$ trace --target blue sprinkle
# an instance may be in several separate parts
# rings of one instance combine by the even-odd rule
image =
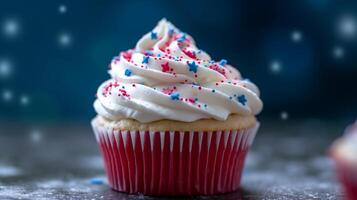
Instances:
[[[157,39],[157,33],[152,31],[151,34],[151,39],[153,40]]]
[[[149,56],[143,56],[142,64],[148,64],[149,60]]]
[[[227,60],[223,59],[218,63],[222,66],[225,66],[227,64]]]
[[[102,179],[98,178],[93,178],[91,179],[90,180],[90,184],[95,185],[100,185],[104,184],[104,181]]]
[[[180,97],[179,93],[172,93],[170,96],[172,100],[179,100],[179,96]]]
[[[210,60],[209,63],[212,64],[216,62],[214,60]]]
[[[215,89],[213,89],[212,92],[215,93]]]
[[[239,97],[237,98],[240,103],[245,106],[247,101],[245,95],[239,95],[241,96],[237,96]]]
[[[231,96],[228,98],[231,100],[234,98]]]
[[[128,77],[132,75],[132,71],[128,69],[126,69],[125,72],[125,76],[129,76]]]
[[[171,36],[172,36],[174,32],[174,29],[170,29],[168,33],[170,37]]]
[[[189,71],[191,71],[195,73],[197,73],[198,64],[197,66],[196,64],[193,60],[190,64],[189,62],[187,63],[189,67]]]
[[[184,42],[186,39],[186,35],[181,36],[177,41],[180,42]]]
[[[204,107],[207,107],[207,104],[204,104]]]
[[[195,98],[195,101],[198,101],[198,98]]]

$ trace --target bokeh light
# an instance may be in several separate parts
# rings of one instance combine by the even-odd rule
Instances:
[[[281,121],[282,120],[286,120],[290,117],[289,116],[288,112],[284,111],[283,110],[280,114]]]
[[[41,131],[37,129],[33,129],[30,133],[29,135],[30,137],[31,142],[36,143],[42,142],[41,141],[43,137],[43,135]]]
[[[15,19],[7,19],[5,20],[4,20],[2,25],[3,33],[6,36],[10,38],[10,37],[14,37],[18,35],[19,33],[20,27],[19,22]]]
[[[72,43],[72,38],[70,34],[66,32],[59,34],[58,38],[58,42],[60,46],[65,47],[67,47],[71,45]]]
[[[292,41],[297,43],[301,41],[303,36],[301,32],[302,31],[296,30],[295,30],[291,33],[291,37]]]
[[[333,57],[336,59],[342,59],[345,55],[345,51],[343,47],[339,46],[335,46],[332,51]]]
[[[23,106],[27,106],[28,105],[30,101],[28,96],[26,95],[22,95],[20,98],[20,104]]]
[[[6,59],[0,59],[0,79],[3,79],[7,78],[11,75],[13,70],[13,66],[10,60]]]
[[[2,93],[2,97],[3,101],[8,102],[10,102],[13,98],[13,93],[12,91],[8,89],[4,89]]]
[[[356,20],[354,17],[350,16],[344,16],[340,18],[338,24],[338,30],[341,36],[346,39],[351,39],[355,37],[357,31],[357,27]]]
[[[275,60],[271,61],[271,62],[269,66],[269,70],[273,73],[276,74],[280,73],[282,69],[282,65],[280,61],[276,60]]]
[[[61,4],[58,8],[59,13],[61,14],[65,14],[67,11],[67,6],[62,4],[62,6]]]

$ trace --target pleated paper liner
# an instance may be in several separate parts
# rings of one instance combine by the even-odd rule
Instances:
[[[346,162],[342,159],[337,157],[336,155],[332,154],[333,159],[334,158],[336,165],[337,175],[341,183],[342,183],[343,189],[345,193],[346,199],[351,200],[357,200],[357,167],[356,165],[352,165]]]
[[[258,124],[253,128],[239,130],[219,131],[194,131],[190,132],[172,131],[122,131],[96,125],[94,121],[92,124],[104,160],[106,172],[110,186],[115,190],[128,193],[139,193],[147,195],[209,195],[234,191],[239,187],[246,154],[253,141],[259,125]]]

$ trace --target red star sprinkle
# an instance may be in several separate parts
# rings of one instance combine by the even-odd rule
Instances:
[[[169,63],[167,62],[163,64],[161,64],[162,70],[163,72],[167,72],[170,71]]]

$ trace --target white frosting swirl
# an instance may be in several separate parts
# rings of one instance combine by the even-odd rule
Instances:
[[[163,119],[167,119],[188,122],[209,118],[225,121],[230,114],[255,115],[261,111],[262,103],[259,97],[259,90],[255,85],[247,80],[243,80],[239,72],[224,60],[217,62],[213,61],[208,54],[197,48],[192,37],[180,31],[169,22],[163,18],[155,28],[140,39],[134,49],[123,52],[112,60],[109,72],[112,78],[104,83],[99,87],[94,105],[96,112],[102,116],[114,120],[129,118],[135,119],[141,122],[149,122]]]

